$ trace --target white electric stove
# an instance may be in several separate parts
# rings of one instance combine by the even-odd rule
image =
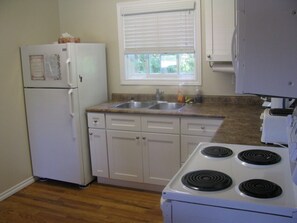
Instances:
[[[297,223],[297,186],[293,180],[297,172],[296,164],[297,140],[297,121],[292,121],[290,135],[291,139],[290,148],[242,145],[214,143],[200,143],[186,162],[174,177],[163,190],[161,205],[165,223],[238,223],[261,223],[265,222],[274,223]]]

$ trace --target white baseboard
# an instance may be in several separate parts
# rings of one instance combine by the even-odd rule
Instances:
[[[22,189],[35,182],[35,178],[33,176],[29,178],[12,187],[0,194],[0,201],[4,200],[5,199],[14,194]]]

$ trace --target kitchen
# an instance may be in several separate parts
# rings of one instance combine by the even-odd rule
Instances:
[[[109,93],[125,93],[138,92],[152,94],[155,90],[156,86],[120,86],[119,65],[116,12],[116,3],[120,1],[98,1],[94,0],[82,1],[77,0],[41,1],[28,0],[23,2],[15,1],[1,1],[0,13],[1,17],[1,64],[2,70],[1,93],[1,143],[1,178],[0,193],[5,191],[23,182],[26,182],[32,176],[26,126],[21,71],[19,55],[19,46],[29,44],[33,44],[50,43],[56,41],[61,33],[68,32],[75,36],[79,36],[83,42],[102,42],[107,44],[107,64]],[[203,59],[202,72],[203,85],[202,90],[205,95],[226,95],[230,96],[235,95],[234,90],[234,76],[230,74],[220,73],[214,73],[209,67],[207,62]],[[162,86],[162,90],[167,94],[175,94],[177,91],[177,87]],[[188,92],[194,92],[194,87],[187,87]],[[206,37],[202,34],[202,43]],[[203,7],[204,1],[201,2]]]

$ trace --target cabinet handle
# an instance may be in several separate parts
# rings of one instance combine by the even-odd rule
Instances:
[[[204,130],[205,130],[205,126],[201,126],[201,129]]]
[[[136,137],[136,138],[138,141],[140,137]]]
[[[93,123],[96,124],[97,124],[98,120],[94,120]]]
[[[142,137],[143,140],[146,140],[146,137]]]
[[[90,133],[88,134],[92,136],[93,134],[94,133]]]

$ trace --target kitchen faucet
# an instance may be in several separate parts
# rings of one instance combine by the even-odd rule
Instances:
[[[164,91],[159,91],[161,90],[157,89],[156,90],[155,97],[157,102],[158,101],[163,100],[164,95]]]

